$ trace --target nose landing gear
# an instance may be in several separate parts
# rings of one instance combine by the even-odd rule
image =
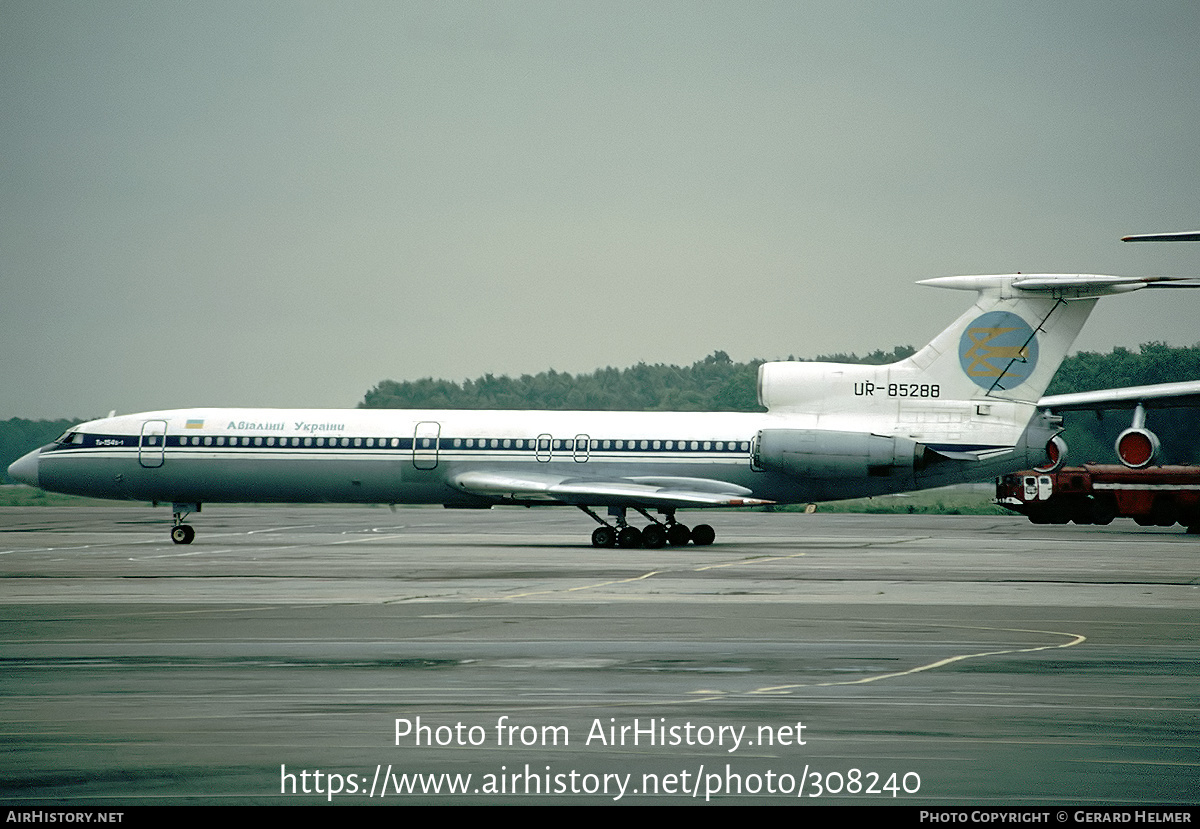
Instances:
[[[173,543],[183,545],[190,544],[195,536],[195,531],[192,526],[183,522],[185,518],[193,512],[201,512],[201,505],[197,503],[174,503],[172,507],[174,524],[170,532],[170,536]]]

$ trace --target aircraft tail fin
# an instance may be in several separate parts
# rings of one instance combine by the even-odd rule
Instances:
[[[1197,280],[1167,277],[1129,277],[1094,275],[1015,275],[955,276],[923,280],[921,284],[976,292],[975,304],[910,358],[884,366],[858,366],[829,363],[766,362],[759,371],[759,397],[761,404],[774,411],[814,414],[887,415],[889,401],[902,406],[924,400],[935,406],[957,401],[978,404],[1009,402],[1027,410],[1039,401],[1100,296],[1154,287],[1200,287]],[[853,401],[844,406],[829,399],[852,389]]]
[[[939,381],[942,397],[961,399],[986,398],[1035,404],[1046,389],[1100,296],[1154,287],[1197,287],[1194,280],[1159,277],[1127,277],[1096,275],[1018,274],[1014,275],[945,277],[924,280],[919,284],[977,291],[977,302],[931,342],[898,366],[906,364]]]
[[[759,400],[773,413],[792,416],[792,429],[811,430],[814,435],[826,430],[911,441],[927,450],[925,460],[979,461],[1008,454],[1016,447],[1038,447],[1053,435],[1055,424],[1043,423],[1031,433],[1038,403],[1100,296],[1153,287],[1200,287],[1193,280],[1089,275],[1013,275],[944,277],[926,280],[922,284],[973,291],[977,294],[974,304],[931,342],[906,359],[886,365],[786,362],[765,363],[759,369]]]
[[[1016,277],[954,277],[926,280],[920,284],[978,290],[976,302],[931,342],[895,367],[916,369],[930,382],[937,382],[941,399],[978,400],[987,398],[1030,403],[1039,400],[1096,303],[1095,297],[1058,297],[1040,292],[1024,292],[1012,286]]]

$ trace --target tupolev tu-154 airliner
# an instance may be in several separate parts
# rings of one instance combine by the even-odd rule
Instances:
[[[758,396],[764,413],[711,413],[559,411],[188,409],[112,416],[74,426],[56,441],[20,458],[8,468],[10,477],[48,491],[173,505],[172,541],[187,545],[196,534],[185,518],[212,502],[443,504],[448,507],[481,508],[504,504],[576,506],[600,524],[591,536],[595,547],[712,544],[716,532],[705,523],[690,528],[676,519],[677,509],[811,502],[901,492],[989,478],[1023,468],[1062,462],[1061,419],[1040,406],[1042,395],[1099,297],[1147,288],[1200,287],[1200,281],[1177,277],[1019,274],[935,277],[919,284],[976,292],[974,304],[927,345],[908,358],[888,365],[769,361],[758,369]],[[627,523],[629,509],[650,521],[642,530]]]

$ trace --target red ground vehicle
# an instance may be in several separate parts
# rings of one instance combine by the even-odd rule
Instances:
[[[1027,470],[997,478],[996,504],[1026,515],[1033,523],[1109,524],[1115,517],[1131,517],[1141,526],[1171,526],[1178,523],[1187,527],[1189,533],[1200,533],[1200,466],[1162,466],[1133,469],[1117,464],[1086,464],[1079,467],[1064,467],[1054,471]]]

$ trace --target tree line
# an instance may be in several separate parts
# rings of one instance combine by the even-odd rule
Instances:
[[[441,408],[458,409],[761,412],[757,399],[757,371],[763,360],[736,363],[723,351],[718,351],[689,366],[641,363],[627,369],[605,368],[574,376],[552,370],[516,378],[488,374],[478,379],[458,382],[430,378],[414,381],[385,380],[367,393],[359,408]],[[818,361],[882,364],[902,359],[915,352],[911,346],[900,346],[889,352],[875,351],[863,357],[852,354],[819,355]]]

